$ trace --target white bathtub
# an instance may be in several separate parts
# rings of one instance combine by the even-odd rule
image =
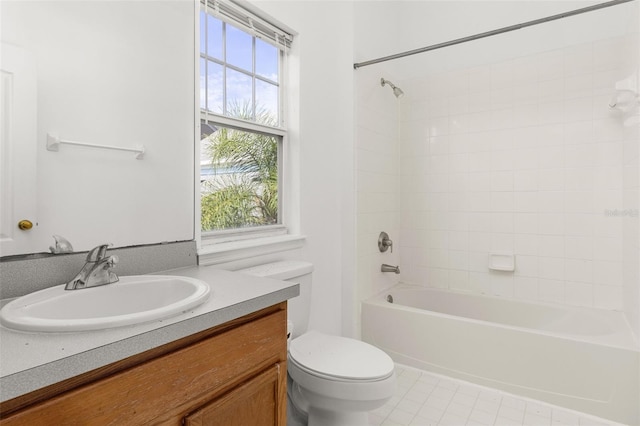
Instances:
[[[397,362],[547,402],[631,425],[640,424],[639,362],[640,352],[627,323],[621,313],[617,312],[530,303],[401,284],[362,303],[362,339],[386,351]],[[393,304],[387,301],[388,296],[393,297]]]

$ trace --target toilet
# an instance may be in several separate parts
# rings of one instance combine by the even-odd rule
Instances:
[[[300,283],[300,296],[288,301],[288,331],[290,335],[288,346],[288,426],[300,425],[319,426],[353,426],[368,425],[368,412],[384,405],[395,393],[396,381],[393,361],[385,352],[367,343],[354,339],[331,335],[307,329],[311,297],[311,276],[313,264],[301,261],[280,261],[240,270],[237,272],[258,276]]]

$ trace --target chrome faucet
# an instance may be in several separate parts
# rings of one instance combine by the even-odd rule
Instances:
[[[400,274],[400,270],[399,266],[395,266],[386,264],[382,264],[381,267],[381,272],[392,272],[396,274]]]
[[[111,270],[118,261],[118,256],[107,256],[107,249],[110,244],[102,244],[89,251],[86,258],[86,263],[78,274],[70,281],[65,285],[65,290],[73,290],[99,286],[113,283],[119,280],[118,276]]]

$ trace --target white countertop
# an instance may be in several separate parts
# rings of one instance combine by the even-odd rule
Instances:
[[[211,285],[211,295],[205,303],[183,314],[143,324],[93,331],[70,333],[34,333],[22,332],[0,327],[0,401],[5,401],[106,365],[221,324],[281,302],[299,295],[299,285],[294,283],[250,276],[239,273],[198,266],[161,272],[157,274],[186,276],[200,279]]]

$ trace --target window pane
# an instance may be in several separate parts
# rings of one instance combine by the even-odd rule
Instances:
[[[227,69],[226,80],[227,100],[226,109],[226,115],[245,119],[249,120],[253,120],[253,113],[252,78],[245,74],[235,71],[231,69]]]
[[[278,69],[279,49],[259,39],[256,39],[256,74],[260,75],[273,81],[278,83]]]
[[[222,114],[223,112],[223,68],[222,66],[211,61],[207,61],[207,109],[212,112]]]
[[[256,79],[256,122],[267,125],[273,126],[277,126],[279,122],[278,119],[278,87],[272,84]]]
[[[217,230],[274,224],[278,223],[278,150],[279,138],[251,132],[219,127],[202,144],[203,148],[201,162],[201,215],[203,231]]]
[[[253,37],[249,34],[228,24],[226,26],[226,62],[230,64],[248,71],[253,72],[252,59],[252,41]]]
[[[222,21],[211,16],[207,16],[207,54],[210,56],[223,61],[222,46]]]

